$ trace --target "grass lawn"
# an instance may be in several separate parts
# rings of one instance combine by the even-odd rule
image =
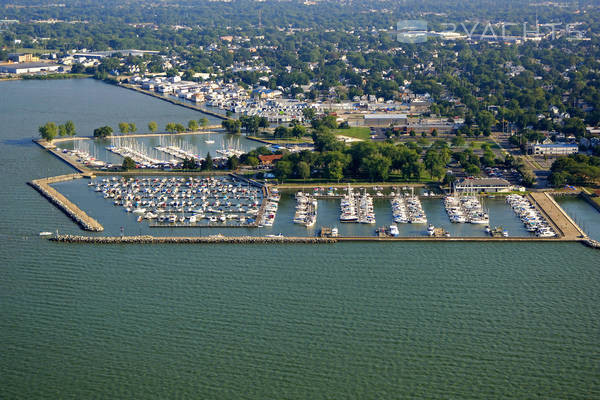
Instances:
[[[248,136],[248,139],[253,139],[262,141],[267,142],[271,144],[289,144],[308,143],[312,143],[312,138],[308,137],[300,138],[273,138],[273,136]]]
[[[332,131],[336,135],[340,135],[366,140],[370,140],[370,129],[365,127],[353,127],[346,129],[336,129]]]
[[[473,141],[471,142],[467,141],[467,145],[472,148],[477,149],[481,149],[482,145],[486,143],[489,144],[492,149],[499,149],[500,147],[498,144],[491,141]]]

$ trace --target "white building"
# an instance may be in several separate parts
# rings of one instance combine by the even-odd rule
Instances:
[[[580,150],[577,144],[558,143],[548,144],[540,144],[536,143],[534,144],[529,144],[528,149],[531,154],[536,155],[559,156],[563,156],[577,153]]]

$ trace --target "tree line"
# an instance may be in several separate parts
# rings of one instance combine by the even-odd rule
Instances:
[[[50,142],[58,136],[62,137],[75,136],[76,132],[74,121],[68,120],[64,124],[58,125],[54,122],[48,122],[38,128],[41,137],[46,140]]]

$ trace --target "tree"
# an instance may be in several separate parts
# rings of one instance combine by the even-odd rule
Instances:
[[[292,136],[296,137],[297,138],[304,137],[302,136],[306,135],[306,128],[303,126],[299,124],[295,124],[293,127],[291,132]]]
[[[240,162],[239,158],[236,156],[234,155],[228,158],[227,166],[229,170],[236,170],[239,166]]]
[[[373,154],[362,160],[362,167],[369,176],[372,181],[376,180],[383,181],[387,180],[389,176],[389,170],[391,166],[391,162],[389,158],[385,157],[380,154]]]
[[[284,160],[280,160],[276,165],[274,171],[276,177],[282,181],[288,177],[292,174],[293,166],[291,162],[289,161]]]
[[[198,168],[198,163],[192,158],[186,158],[183,160],[182,167],[183,169],[188,170],[193,170]]]
[[[190,120],[188,123],[188,130],[193,131],[197,131],[199,126],[197,121],[195,120]]]
[[[58,125],[58,135],[62,137],[63,137],[67,135],[67,131],[65,125]]]
[[[289,129],[284,126],[277,126],[274,131],[274,135],[281,138],[289,136]]]
[[[156,132],[158,128],[158,126],[156,122],[154,121],[150,121],[148,124],[148,128],[150,132]]]
[[[205,171],[208,171],[213,169],[213,160],[210,154],[210,152],[208,152],[206,156],[201,165],[201,169]]]
[[[309,164],[303,161],[301,161],[297,164],[297,168],[298,174],[301,178],[305,180],[310,177],[310,168]]]
[[[136,168],[136,164],[134,160],[130,157],[128,157],[128,156],[124,158],[122,165],[122,169],[125,170],[135,169]]]
[[[233,120],[229,119],[227,120],[223,120],[221,124],[224,129],[225,129],[227,133],[232,134],[239,134],[241,131],[241,124],[240,120]]]
[[[50,142],[56,137],[58,133],[58,129],[55,123],[53,122],[47,122],[44,126],[40,126],[38,130],[42,138],[49,142]]]
[[[129,131],[129,124],[125,122],[120,122],[118,125],[119,129],[122,134],[128,133]]]
[[[137,127],[135,123],[130,123],[128,124],[129,128],[129,132],[131,133],[135,133],[137,131]]]
[[[69,136],[74,136],[76,135],[76,131],[74,122],[70,120],[68,120],[64,125],[66,130],[66,134]]]
[[[168,123],[167,123],[165,127],[165,130],[170,133],[175,133],[177,131],[176,124],[172,122]]]
[[[198,122],[201,127],[205,127],[207,126],[209,122],[207,118],[205,117],[203,117],[199,119]]]
[[[311,121],[316,118],[316,113],[315,109],[311,107],[306,107],[308,108],[304,108],[302,111],[304,117],[307,121]]]
[[[104,126],[99,128],[98,128],[93,131],[93,136],[96,138],[105,138],[108,136],[112,135],[113,131],[112,127],[108,126]]]
[[[185,131],[186,129],[184,125],[180,123],[176,123],[174,127],[176,132],[180,133]]]

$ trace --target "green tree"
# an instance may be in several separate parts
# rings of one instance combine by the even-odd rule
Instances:
[[[157,123],[155,121],[151,121],[148,123],[148,127],[149,131],[153,133],[157,131],[158,127]]]
[[[76,134],[76,130],[74,122],[72,120],[68,120],[65,124],[66,132],[68,136],[75,136]]]
[[[199,126],[197,121],[195,120],[190,120],[188,123],[188,130],[193,131],[197,131]]]
[[[210,152],[208,152],[206,156],[201,165],[201,169],[205,171],[208,171],[213,169],[213,160],[211,154],[210,156]]]
[[[297,168],[298,174],[301,178],[305,180],[310,177],[310,168],[309,164],[303,161],[301,161],[297,164]]]
[[[165,130],[170,133],[174,133],[177,132],[176,124],[172,122],[168,123],[167,123],[165,127]]]
[[[125,170],[135,169],[136,168],[136,164],[134,160],[130,157],[128,157],[128,156],[124,158],[122,165],[122,169]]]
[[[54,122],[48,122],[44,125],[39,127],[38,131],[39,131],[41,137],[45,140],[49,142],[50,142],[57,136],[58,132],[58,128]]]
[[[174,127],[176,132],[180,133],[185,131],[186,129],[184,125],[180,123],[176,123]]]
[[[225,129],[227,133],[232,134],[239,134],[241,131],[241,127],[242,123],[238,120],[233,120],[229,119],[227,120],[223,120],[221,124],[224,129]]]
[[[93,131],[93,136],[96,138],[105,138],[108,136],[112,135],[113,131],[112,127],[108,126],[104,126],[99,128],[98,128]]]
[[[128,133],[129,131],[129,124],[125,122],[121,122],[118,124],[119,130],[122,134]]]
[[[66,136],[67,134],[67,130],[65,126],[66,125],[58,125],[58,135],[62,137]]]
[[[239,158],[236,156],[234,155],[230,157],[229,156],[227,165],[228,169],[232,170],[237,170],[239,166],[240,162]]]
[[[290,136],[289,135],[289,129],[284,126],[279,126],[275,128],[274,133],[275,136],[281,138]]]
[[[137,127],[135,123],[130,123],[129,122],[128,127],[130,133],[135,133],[137,131]]]
[[[282,181],[284,180],[291,175],[293,170],[293,166],[291,162],[289,161],[284,160],[280,160],[275,166],[274,172],[276,177],[280,180]]]
[[[297,137],[295,138],[300,138],[306,135],[306,128],[303,126],[299,124],[295,124],[293,127],[291,132],[292,136]]]
[[[205,117],[203,117],[199,119],[198,122],[201,127],[205,127],[207,126],[209,122],[207,118]]]

